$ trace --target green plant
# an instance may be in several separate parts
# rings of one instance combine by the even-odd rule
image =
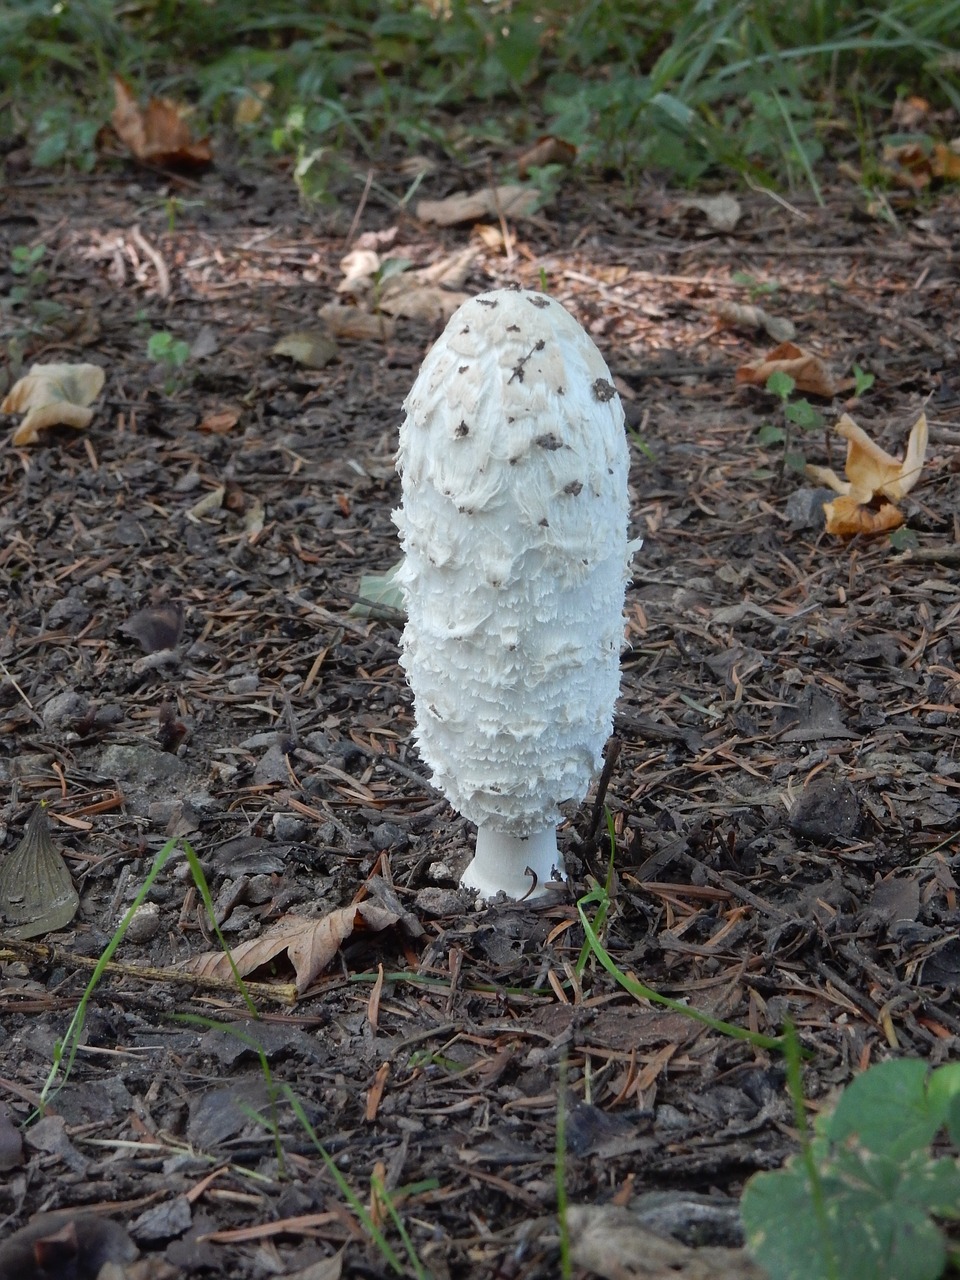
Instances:
[[[960,1063],[929,1070],[923,1061],[906,1059],[876,1064],[853,1081],[842,1093],[835,1109],[817,1118],[813,1138],[806,1130],[798,1068],[791,1091],[800,1114],[801,1153],[778,1172],[755,1174],[748,1183],[740,1205],[750,1251],[775,1280],[937,1280],[946,1265],[946,1243],[932,1216],[960,1220],[960,1169],[955,1155],[932,1155],[929,1146],[945,1126],[954,1146],[960,1145]]]
[[[713,1017],[681,1001],[663,995],[620,969],[601,941],[598,930],[602,930],[609,916],[611,905],[611,896],[605,887],[597,885],[577,901],[577,913],[586,938],[586,945],[603,967],[621,987],[636,999],[658,1004],[731,1038],[745,1041],[759,1048],[784,1050],[785,1039],[760,1034]],[[597,906],[597,911],[592,920],[587,910],[591,906]],[[579,964],[586,964],[582,954]]]
[[[776,281],[761,281],[751,274],[743,271],[734,271],[731,276],[732,282],[746,289],[751,303],[755,303],[758,299],[771,296],[777,293],[780,287]]]
[[[10,267],[12,274],[20,278],[22,282],[13,286],[7,296],[10,304],[16,306],[25,304],[34,300],[37,293],[47,282],[48,274],[40,265],[45,257],[46,249],[44,245],[26,246],[13,247],[11,252]]]
[[[68,163],[82,172],[91,172],[95,165],[97,157],[95,143],[101,122],[97,119],[77,117],[76,108],[69,105],[58,105],[41,112],[33,127],[35,142],[32,154],[32,163],[39,168],[51,168]]]
[[[802,472],[805,462],[803,454],[792,450],[794,428],[798,427],[806,433],[825,429],[825,418],[806,398],[792,399],[796,386],[795,379],[781,370],[775,370],[767,380],[764,388],[780,399],[785,426],[768,423],[761,426],[757,433],[758,442],[763,445],[783,444],[779,472],[782,477],[785,467]]]
[[[163,331],[152,333],[147,344],[147,356],[167,371],[165,389],[168,395],[177,387],[179,380],[178,376],[190,358],[190,346],[182,340],[176,339],[168,332]]]

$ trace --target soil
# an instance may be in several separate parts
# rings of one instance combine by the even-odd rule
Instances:
[[[9,383],[33,362],[95,362],[107,375],[90,429],[46,429],[37,444],[0,452],[0,834],[6,863],[39,802],[80,893],[79,914],[65,929],[0,948],[0,1219],[6,1236],[40,1210],[71,1210],[88,1275],[111,1250],[80,1209],[120,1223],[143,1252],[142,1275],[394,1275],[331,1175],[328,1158],[381,1225],[404,1273],[417,1273],[390,1215],[394,1204],[423,1270],[434,1277],[550,1277],[557,1274],[558,1098],[566,1133],[561,1173],[569,1203],[597,1213],[617,1206],[685,1244],[738,1246],[737,1196],[752,1172],[778,1168],[798,1145],[782,1056],[633,996],[584,949],[577,900],[597,881],[611,890],[601,938],[619,970],[716,1018],[774,1037],[792,1020],[806,1051],[803,1088],[812,1115],[861,1069],[894,1054],[940,1063],[960,1053],[958,867],[960,795],[960,326],[956,306],[960,197],[946,191],[872,217],[856,187],[838,184],[824,205],[748,192],[733,230],[719,230],[660,186],[564,188],[538,215],[488,229],[431,227],[400,203],[410,178],[387,172],[343,183],[335,206],[302,207],[289,174],[264,163],[180,179],[121,165],[68,180],[12,169],[0,202],[2,248],[43,245],[45,279],[12,303],[24,275],[0,274]],[[359,579],[396,561],[394,453],[403,400],[443,320],[400,317],[383,338],[338,338],[318,369],[270,353],[285,333],[317,327],[359,236],[420,268],[474,246],[463,293],[514,283],[549,289],[591,330],[618,383],[630,427],[632,532],[644,539],[627,599],[623,682],[605,794],[617,846],[611,875],[602,803],[594,791],[560,834],[571,884],[535,902],[478,906],[456,890],[472,833],[431,786],[411,739],[412,705],[398,662],[401,620],[389,607],[358,616]],[[931,441],[920,482],[901,503],[910,535],[840,538],[824,533],[823,497],[757,429],[784,421],[775,397],[734,377],[776,341],[717,318],[718,303],[754,303],[796,325],[797,341],[845,379],[856,362],[876,380],[856,403],[850,383],[818,406],[831,422],[843,408],[894,455],[925,406]],[[194,849],[228,945],[255,941],[288,914],[318,921],[351,904],[375,904],[374,929],[352,913],[332,960],[299,992],[282,948],[253,974],[250,1009],[232,982],[204,983],[185,966],[219,947],[181,842],[154,877],[136,921],[88,998],[77,1056],[44,1088],[96,963],[172,837]],[[842,441],[819,430],[798,441],[808,461],[843,469]],[[147,357],[156,332],[191,346],[179,370]],[[484,179],[440,169],[419,192],[437,198]],[[583,1254],[582,1217],[572,1245],[583,1274],[626,1274]],[[31,1274],[0,1252],[6,1276]]]

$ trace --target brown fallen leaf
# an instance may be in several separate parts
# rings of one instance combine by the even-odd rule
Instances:
[[[337,909],[318,919],[287,915],[258,938],[242,944],[232,950],[233,961],[241,977],[247,977],[285,952],[295,972],[297,992],[302,994],[331,963],[343,942],[358,930],[376,932],[395,925],[400,918],[399,914],[369,901]],[[185,965],[186,970],[201,976],[229,980],[232,971],[228,955],[216,950],[194,958]]]
[[[733,328],[751,331],[764,330],[774,341],[781,342],[790,341],[795,334],[795,326],[789,319],[772,315],[762,308],[752,304],[742,304],[731,301],[721,301],[712,306],[713,313],[721,324]]]
[[[836,432],[847,440],[846,479],[841,479],[833,469],[809,464],[804,468],[805,475],[816,483],[828,486],[841,496],[824,505],[827,532],[840,536],[852,536],[858,533],[874,534],[891,530],[903,523],[904,516],[894,504],[908,494],[920,478],[928,442],[927,417],[922,413],[911,430],[904,459],[895,458],[880,446],[848,415],[844,414],[836,425]]]
[[[848,496],[839,496],[832,501],[823,504],[826,532],[834,536],[849,537],[859,534],[872,535],[890,531],[900,526],[904,520],[902,512],[890,502],[883,502],[875,509],[868,505],[862,505],[855,498]]]
[[[856,384],[851,380],[837,380],[822,358],[806,351],[792,342],[786,341],[781,343],[764,357],[746,364],[737,369],[735,377],[738,384],[764,386],[772,374],[778,371],[788,374],[794,381],[798,392],[829,398]]]
[[[432,285],[419,285],[400,278],[394,278],[387,283],[380,296],[380,308],[391,315],[444,324],[458,307],[468,299],[468,294]]]
[[[92,419],[94,411],[88,407],[99,396],[105,381],[104,370],[98,366],[90,364],[34,364],[27,375],[18,380],[0,405],[1,413],[25,413],[25,417],[14,432],[11,442],[16,447],[38,443],[40,431],[56,425],[85,429]]]
[[[271,350],[271,355],[288,357],[296,363],[309,368],[320,369],[331,363],[337,356],[337,344],[326,331],[294,331],[279,339]]]
[[[212,165],[212,153],[208,137],[194,142],[184,117],[184,108],[168,99],[151,98],[145,108],[141,108],[130,86],[118,75],[113,76],[115,102],[111,122],[117,135],[137,159],[143,163],[170,168],[204,169]]]
[[[569,166],[574,163],[577,153],[576,146],[553,135],[543,135],[517,158],[517,170],[520,178],[526,178],[531,169],[543,167],[550,164]]]
[[[214,434],[226,434],[230,432],[240,419],[242,412],[240,408],[232,406],[206,414],[199,424],[199,430]]]
[[[421,200],[416,206],[416,216],[420,221],[433,223],[440,226],[449,226],[493,216],[520,218],[533,215],[541,198],[540,192],[534,187],[508,184],[492,188],[487,187],[473,193],[459,192],[439,201]]]
[[[703,214],[710,228],[722,232],[733,232],[742,215],[742,208],[739,202],[733,195],[721,194],[714,196],[704,196],[679,199],[674,202],[677,209],[684,211],[695,211]]]
[[[373,314],[352,306],[341,306],[331,303],[323,306],[319,312],[319,317],[329,334],[334,338],[361,341],[387,341],[393,337],[395,330],[395,322],[384,314]]]
[[[960,181],[960,145],[955,141],[951,143],[928,143],[914,142],[884,147],[882,155],[884,173],[897,185],[913,191],[921,191],[928,187],[934,179],[941,181]]]

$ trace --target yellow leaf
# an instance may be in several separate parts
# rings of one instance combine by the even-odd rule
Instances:
[[[894,457],[873,441],[848,415],[844,414],[837,425],[836,431],[847,440],[846,474],[850,483],[849,493],[861,502],[869,502],[874,496],[882,496],[894,501],[901,499],[913,488],[919,478],[925,455],[928,439],[928,430],[925,414],[921,414],[911,431],[906,456],[902,461]]]
[[[13,433],[12,444],[16,447],[38,443],[38,432],[52,426],[64,425],[79,429],[85,429],[93,418],[93,410],[87,407],[99,396],[105,381],[104,369],[92,364],[34,364],[26,376],[18,380],[0,405],[0,412],[27,414]]]
[[[892,503],[883,502],[878,509],[860,504],[853,495],[841,495],[831,502],[824,504],[827,533],[847,537],[859,534],[875,534],[888,531],[901,526],[905,517]]]

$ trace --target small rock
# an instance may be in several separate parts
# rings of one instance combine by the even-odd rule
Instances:
[[[65,691],[54,696],[42,707],[42,714],[45,726],[49,729],[58,728],[64,725],[71,725],[82,719],[87,713],[90,704],[82,697],[73,691]]]
[[[144,902],[135,912],[129,923],[125,936],[128,941],[140,945],[147,943],[154,938],[159,931],[161,922],[159,906],[153,902]]]
[[[375,850],[382,851],[390,849],[400,852],[409,847],[409,839],[405,831],[396,824],[389,822],[384,822],[373,828],[370,833],[370,842]]]
[[[271,822],[276,838],[281,841],[291,843],[301,842],[307,839],[309,832],[309,825],[301,818],[291,814],[277,813],[272,816]]]
[[[463,913],[463,906],[458,891],[429,885],[418,892],[414,900],[416,908],[427,915],[438,917],[453,915],[459,915]]]
[[[189,1200],[184,1196],[178,1196],[173,1199],[152,1207],[139,1216],[130,1227],[131,1236],[143,1244],[168,1240],[179,1236],[189,1229],[192,1221],[192,1210]]]

